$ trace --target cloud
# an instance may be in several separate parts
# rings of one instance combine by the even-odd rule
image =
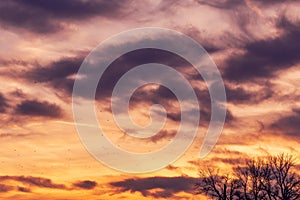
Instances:
[[[235,87],[231,87],[227,84],[225,85],[227,101],[228,102],[235,104],[253,104],[263,102],[261,101],[269,99],[274,95],[274,90],[273,92],[272,87],[273,85],[267,82],[264,85],[256,91],[249,91],[246,89],[240,86]]]
[[[185,174],[182,169],[184,169],[182,167],[178,167],[173,165],[169,165],[164,169],[167,169],[168,170],[176,173],[179,174],[184,177],[189,176]]]
[[[226,89],[226,93],[227,101],[235,103],[245,102],[248,103],[252,96],[251,93],[249,93],[244,89],[241,87],[234,88],[234,89],[227,86]]]
[[[31,192],[30,188],[28,188],[19,186],[17,187],[19,192],[30,193]]]
[[[209,161],[214,162],[219,162],[231,165],[232,166],[241,164],[245,163],[245,158],[241,159],[242,158],[227,158],[215,157],[213,158]]]
[[[133,108],[142,104],[149,106],[153,104],[159,104],[163,106],[166,109],[167,113],[167,118],[168,118],[174,121],[179,121],[181,120],[180,109],[178,102],[177,104],[177,99],[174,93],[169,89],[164,86],[160,85],[156,85],[157,87],[152,88],[148,89],[149,85],[143,87],[143,86],[139,88],[132,94],[130,103],[130,107]]]
[[[218,145],[227,145],[231,146],[238,145],[244,145],[248,146],[256,144],[258,140],[263,140],[264,135],[262,134],[258,131],[251,132],[245,131],[247,132],[243,132],[243,134],[223,134],[220,138],[218,142]]]
[[[181,121],[181,113],[179,104],[176,105],[177,99],[174,93],[167,88],[163,86],[160,86],[149,89],[146,87],[142,87],[136,90],[133,94],[131,98],[132,101],[130,102],[132,107],[139,105],[142,103],[146,105],[159,104],[165,107],[167,111],[167,117],[172,120],[176,122]],[[211,102],[210,95],[207,89],[202,89],[194,88],[195,93],[198,99],[198,102],[200,106],[201,119],[205,122],[209,122],[211,118]],[[234,101],[236,102],[242,99],[241,95],[252,95],[244,91],[237,94],[240,91],[235,91],[235,89],[230,89],[230,96],[229,100],[233,102]],[[233,121],[234,117],[228,109],[226,118],[227,122]],[[190,117],[196,116],[193,114],[198,110],[192,109],[188,110],[185,110],[185,112],[188,112]],[[235,99],[233,98],[238,97],[238,94],[240,99]],[[218,108],[221,109],[223,108]]]
[[[281,132],[282,135],[296,138],[300,137],[300,131],[299,133],[300,127],[300,122],[299,124],[300,118],[300,110],[299,108],[295,109],[297,108],[293,109],[291,114],[285,115],[278,119],[269,126],[270,129],[273,130]]]
[[[27,96],[28,95],[24,93],[23,90],[16,88],[18,89],[13,90],[15,91],[10,92],[10,95],[15,98],[25,99]]]
[[[137,97],[133,96],[135,103],[145,102],[149,104],[153,103],[157,103],[165,106],[167,111],[168,111],[167,116],[170,119],[177,122],[181,120],[180,108],[179,105],[175,104],[177,100],[175,94],[165,87],[159,87],[152,89],[145,92],[137,92]],[[197,84],[192,85],[195,93],[197,97],[200,108],[201,117],[201,121],[206,123],[211,120],[211,97],[209,92],[207,88],[201,89],[196,87],[199,82],[195,83]],[[191,118],[195,117],[195,113],[199,110],[191,108],[193,109],[185,109],[184,111],[188,113]],[[234,120],[234,117],[231,112],[227,109],[226,121],[230,122]],[[223,92],[218,90],[219,89],[218,84],[211,84],[210,87],[219,93]],[[216,105],[216,112],[223,111],[224,107]],[[230,89],[231,95],[230,97],[232,97],[235,90],[225,86],[225,89],[228,88]],[[199,81],[196,77],[193,81]],[[246,94],[246,91],[243,91],[244,95]],[[233,101],[233,99],[231,98],[228,100]],[[177,84],[180,85],[180,83]],[[217,101],[217,99],[214,100]]]
[[[0,95],[0,113],[4,113],[6,110],[8,106],[7,100],[1,92]]]
[[[204,5],[219,9],[231,10],[234,9],[242,7],[240,6],[248,7],[254,11],[256,11],[260,10],[259,7],[264,6],[264,7],[272,5],[271,6],[278,4],[284,4],[289,2],[293,2],[295,0],[284,0],[286,1],[278,0],[213,0],[209,1],[201,0],[196,0],[194,1],[201,5]]]
[[[222,38],[216,38],[216,36],[211,36],[204,31],[200,31],[202,30],[197,28],[197,27],[189,25],[190,26],[178,27],[177,29],[190,37],[198,42],[207,52],[211,54],[219,51],[224,49],[224,36],[223,34]],[[199,79],[199,75],[195,77],[198,79]]]
[[[176,195],[176,193],[182,192],[191,193],[193,194],[194,185],[199,180],[196,178],[186,177],[180,176],[182,177],[158,177],[140,178],[136,178],[126,179],[121,181],[115,182],[111,182],[110,185],[119,189],[116,193],[123,192],[127,191],[132,193],[136,192],[140,192],[143,196],[147,197],[160,198],[167,198],[169,199]]]
[[[2,184],[0,184],[0,193],[8,192],[9,191],[13,190],[14,187],[8,185]]]
[[[144,49],[130,52],[123,55],[112,62],[107,70],[103,73],[96,92],[96,96],[97,100],[104,101],[110,100],[114,86],[121,77],[128,71],[136,66],[147,63],[160,63],[175,68],[190,81],[191,73],[194,74],[198,72],[184,59],[170,52],[154,49]],[[43,83],[57,90],[58,88],[62,92],[64,96],[70,97],[72,93],[75,75],[84,59],[84,55],[79,55],[76,57],[67,57],[50,63],[44,67],[37,66],[29,70],[25,73],[24,78],[28,81],[36,83]],[[143,90],[143,87],[139,88],[133,95],[131,99],[131,105],[135,105],[143,103],[148,105],[153,104],[160,104],[164,106],[168,112],[167,117],[174,121],[180,121],[180,116],[179,109],[175,106],[176,96],[167,88],[163,86],[162,86],[149,90]],[[199,94],[199,102],[205,110],[203,112],[203,119],[210,120],[210,98],[208,92],[201,91]],[[197,77],[193,77],[193,81],[202,81],[198,75]],[[228,121],[234,118],[228,110]],[[88,75],[94,76],[93,70]],[[89,85],[88,81],[85,85]]]
[[[286,1],[278,0],[262,0],[264,1],[258,0],[253,0],[254,2],[259,3],[263,5],[271,5],[278,4],[282,3],[280,4],[291,2],[296,2],[293,0],[284,0]]]
[[[253,82],[253,80],[262,80],[265,78],[269,78],[274,77],[276,72],[280,70],[285,70],[288,68],[293,67],[295,63],[299,62],[300,58],[299,52],[300,50],[300,45],[298,41],[300,36],[299,25],[291,23],[289,20],[282,16],[278,22],[278,28],[282,29],[284,32],[280,37],[258,40],[251,42],[244,47],[245,54],[239,55],[234,55],[226,61],[225,65],[226,67],[223,72],[223,76],[226,80],[234,82]]]
[[[73,183],[73,187],[77,188],[90,190],[91,189],[95,188],[97,186],[97,182],[88,180],[83,180],[85,181],[80,181]]]
[[[211,104],[212,98],[211,100],[210,95],[208,89],[197,89],[196,87],[195,91],[199,101],[198,101],[200,106],[201,116],[201,121],[205,123],[208,123],[211,119]],[[231,110],[226,109],[226,115],[225,122],[227,122],[229,123],[234,121],[235,119],[233,115],[230,111]],[[218,106],[218,105],[214,108],[216,109],[215,112],[218,113],[224,111],[225,108],[222,106]],[[218,84],[212,84],[211,87],[216,87],[214,88],[218,93]],[[225,86],[225,92],[226,90],[226,84]],[[217,117],[216,120],[219,120]],[[219,119],[222,120],[224,119]],[[222,92],[221,90],[220,92]]]
[[[107,17],[111,17],[113,18],[122,15],[123,9],[127,2],[121,2],[116,0],[108,1],[100,0],[92,1],[88,0],[86,1],[78,0],[80,1],[67,0],[63,2],[56,0],[51,1],[43,0],[32,1],[28,0],[13,0],[9,1],[0,1],[0,21],[3,27],[7,26],[17,28],[22,28],[32,32],[41,34],[54,33],[64,29],[66,23],[86,20],[98,16]]]
[[[52,104],[46,101],[40,102],[42,101],[34,100],[25,100],[18,104],[17,106],[15,112],[20,115],[35,116],[48,117],[53,118],[57,118],[62,116],[62,109],[58,106],[56,104]]]
[[[12,180],[20,182],[24,184],[28,184],[28,185],[40,187],[44,188],[61,189],[67,189],[66,185],[53,183],[51,179],[39,177],[25,176],[0,176],[0,181],[8,180]]]
[[[149,89],[141,87],[139,91],[139,89],[135,91],[136,92],[132,95],[131,99],[133,102],[133,103],[137,102],[138,104],[140,101],[144,101],[147,99],[148,101],[156,104],[157,103],[161,103],[165,102],[166,103],[169,101],[173,101],[177,100],[176,96],[175,95],[171,90],[166,87],[161,85],[156,85],[159,87]]]
[[[225,148],[217,148],[214,150],[214,154],[215,153],[221,156],[225,154],[228,155],[239,157],[247,157],[247,154],[240,152],[241,151],[232,150]]]
[[[153,136],[147,139],[149,141],[156,143],[159,141],[165,140],[168,139],[166,140],[171,140],[176,135],[177,131],[171,131],[163,130]]]
[[[24,138],[29,137],[33,135],[39,135],[35,133],[25,134],[27,133],[1,133],[0,136],[0,138]]]
[[[51,62],[47,66],[43,67],[37,65],[33,68],[27,71],[23,76],[27,81],[35,83],[43,83],[47,84],[55,89],[57,89],[61,90],[69,96],[71,95],[73,89],[74,79],[74,78],[69,77],[76,74],[80,66],[84,59],[84,55],[79,55],[75,57],[66,57],[59,59],[61,60]]]
[[[231,9],[238,6],[243,5],[245,5],[245,2],[241,0],[213,0],[209,1],[201,0],[196,0],[196,2],[202,5],[205,5],[217,8],[224,9]]]
[[[171,52],[166,51],[158,49],[144,48],[146,49],[140,49],[129,52],[114,60],[105,71],[102,76],[99,85],[102,89],[97,91],[96,95],[99,99],[104,98],[111,96],[114,87],[118,80],[127,72],[133,68],[140,65],[150,63],[158,63],[172,67],[180,71],[180,67],[181,68],[187,67],[191,65],[186,60],[179,56]],[[164,41],[160,38],[156,38],[153,42],[159,42],[161,41],[166,43],[166,46],[175,39],[170,37],[168,41]],[[160,88],[161,94],[166,94],[167,91]],[[121,48],[126,48],[127,42],[120,47]],[[133,42],[137,44],[142,41],[138,40]],[[149,38],[144,38],[145,41],[150,40]]]
[[[34,64],[23,60],[17,59],[2,59],[1,57],[0,62],[0,66],[3,67],[18,65],[19,66],[27,66]]]
[[[32,81],[43,82],[49,82],[54,81],[58,79],[62,79],[67,77],[76,73],[80,66],[83,60],[83,58],[79,57],[70,57],[66,58],[63,58],[57,61],[51,62],[48,66],[44,67],[37,66],[37,67],[31,70],[26,73],[26,76],[29,80],[31,77]]]
[[[224,164],[228,167],[234,167],[239,164],[243,164],[249,159],[249,155],[246,153],[241,152],[237,151],[229,150],[220,146],[219,146],[212,151],[210,156],[208,156],[205,160],[201,159],[197,159],[188,161],[188,162],[193,168],[197,170],[205,168],[220,168],[220,165],[224,165]],[[241,142],[237,144],[241,145]]]
[[[116,59],[103,74],[99,83],[96,95],[97,100],[104,101],[110,100],[114,86],[121,77],[128,71],[136,66],[147,63],[160,63],[175,68],[189,80],[191,75],[197,73],[195,69],[184,59],[170,52],[154,49],[145,49],[141,50],[138,50],[127,53]],[[73,90],[74,78],[78,70],[84,59],[84,55],[79,55],[75,57],[65,57],[50,63],[44,67],[39,66],[39,64],[27,71],[23,77],[29,82],[38,83],[43,83],[51,87],[57,91],[59,89],[60,96],[66,96],[68,99],[71,95]],[[133,94],[130,104],[134,106],[143,103],[148,105],[153,104],[160,104],[164,106],[168,112],[167,117],[174,121],[180,121],[180,115],[179,108],[175,106],[176,96],[167,88],[163,86],[160,86],[155,89],[147,90],[143,90],[143,86]],[[207,122],[210,118],[210,98],[208,92],[201,91],[199,94],[199,102],[202,106],[203,110],[203,117]],[[228,121],[234,118],[228,110]],[[199,76],[193,78],[194,81],[202,81]],[[92,70],[89,75],[94,75],[93,70]],[[85,85],[89,85],[88,81]]]
[[[64,184],[54,183],[51,179],[42,177],[26,176],[0,176],[0,182],[10,181],[14,181],[18,182],[14,184],[14,186],[7,185],[0,183],[0,192],[4,192],[15,191],[26,193],[31,193],[34,187],[52,189],[56,189],[68,191],[76,190],[81,189],[90,190],[94,189],[97,185],[97,182],[88,180],[80,180],[76,181],[69,186],[68,186]],[[18,185],[19,183],[23,186]]]

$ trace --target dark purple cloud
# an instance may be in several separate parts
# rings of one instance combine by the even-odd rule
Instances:
[[[10,186],[11,185],[0,184],[0,193],[3,193],[8,192],[12,190],[13,190],[14,187]]]
[[[98,85],[98,89],[96,95],[97,100],[108,102],[112,94],[113,89],[118,80],[128,71],[136,66],[148,63],[160,63],[174,68],[180,72],[190,81],[192,76],[184,71],[187,69],[196,73],[198,72],[183,58],[173,53],[162,50],[154,49],[143,49],[129,52],[116,59],[103,74]],[[76,57],[62,58],[61,60],[55,61],[50,63],[44,67],[39,66],[38,64],[34,67],[27,71],[23,77],[28,81],[32,83],[42,83],[53,88],[64,97],[69,98],[72,93],[74,81],[70,76],[75,75],[84,59],[84,55],[79,55]],[[163,86],[159,86],[158,88],[148,91],[143,90],[143,88],[137,90],[133,95],[131,99],[131,105],[136,105],[142,103],[149,105],[154,104],[160,104],[164,106],[168,112],[167,113],[168,118],[174,121],[180,121],[181,117],[179,107],[174,106],[176,99],[175,95],[167,88]],[[210,118],[210,99],[208,91],[200,91],[198,97],[203,112],[202,116],[207,122]],[[198,81],[202,81],[202,79],[199,75],[198,77],[193,77],[193,80]],[[233,119],[233,117],[228,110],[227,120]],[[191,112],[191,118],[192,116],[192,110]]]
[[[129,70],[136,66],[147,63],[161,63],[175,68],[180,71],[190,80],[195,80],[202,81],[201,75],[194,76],[193,73],[185,74],[185,70],[192,67],[186,60],[172,53],[161,50],[153,49],[143,49],[130,52],[116,59],[105,72],[102,77],[99,84],[102,90],[98,90],[96,95],[98,100],[107,100],[111,95],[114,86],[121,76]],[[36,83],[43,83],[48,85],[63,93],[69,97],[72,92],[74,80],[70,78],[71,75],[75,75],[79,68],[84,58],[83,54],[78,56],[79,57],[65,58],[53,62],[44,67],[37,66],[29,70],[25,75],[26,80]],[[180,116],[178,108],[172,108],[173,103],[176,99],[174,95],[167,88],[161,87],[157,87],[159,88],[146,92],[142,90],[138,90],[132,100],[134,104],[144,103],[149,104],[158,103],[166,107],[168,111],[168,117],[175,121],[180,121]],[[241,104],[256,103],[269,98],[272,97],[272,91],[271,87],[267,86],[258,92],[251,92],[241,87],[230,87],[225,83],[228,103]],[[196,91],[202,111],[201,116],[205,121],[210,121],[210,96],[206,89],[202,91]],[[248,71],[243,69],[243,65],[228,65],[223,74],[225,74],[226,81],[234,81],[234,77],[236,79],[249,75]],[[228,110],[227,121],[234,119],[230,111]],[[249,49],[255,49],[256,43],[248,44]],[[242,73],[242,75],[238,75],[231,77],[231,74],[235,74]],[[243,56],[235,58],[239,60],[245,57]],[[227,64],[233,61],[230,58]]]
[[[291,2],[295,2],[295,0],[283,0],[285,1],[281,0],[254,0],[254,2],[259,3],[259,4],[267,6],[267,5],[282,4]]]
[[[184,72],[187,69],[192,69],[192,66],[185,60],[171,53],[162,50],[146,49],[141,50],[137,50],[126,54],[115,60],[105,72],[99,84],[102,88],[101,93],[99,89],[97,97],[101,97],[106,98],[110,96],[113,88],[117,81],[122,75],[135,66],[147,63],[161,63],[173,67],[178,70],[190,80],[202,81],[201,75],[193,76]],[[161,86],[156,89],[152,89],[146,91],[141,88],[134,93],[131,99],[133,104],[147,103],[148,104],[160,104],[166,107],[168,111],[168,117],[175,121],[180,121],[180,116],[178,108],[172,107],[176,97],[171,91],[164,87]],[[256,103],[269,98],[272,96],[272,89],[268,86],[262,89],[261,93],[255,92],[250,92],[240,87],[233,88],[228,86],[226,86],[228,101],[234,103],[240,103],[244,104],[251,103]],[[203,112],[202,116],[207,122],[210,118],[210,97],[207,90],[199,90],[195,89]],[[232,121],[233,117],[229,110],[227,120]]]
[[[57,118],[62,116],[62,110],[58,105],[50,103],[46,101],[30,100],[25,100],[21,102],[21,103],[17,105],[16,109],[16,113],[20,115],[31,116],[39,116],[44,117]]]
[[[51,179],[39,177],[25,176],[0,176],[0,181],[8,180],[12,180],[16,181],[33,186],[45,188],[60,189],[65,189],[68,187],[64,186],[66,185],[53,183]]]
[[[111,96],[113,88],[119,79],[128,71],[136,66],[148,63],[159,63],[167,65],[172,67],[177,68],[190,65],[186,60],[170,52],[165,51],[156,49],[143,49],[126,53],[120,57],[115,59],[114,61],[104,73],[98,85],[101,86],[101,90],[98,90],[96,96],[101,99]],[[62,90],[71,96],[73,89],[74,80],[68,77],[76,74],[85,57],[87,53],[86,52],[74,57],[68,57],[62,58],[58,61],[54,61],[43,67],[37,64],[31,69],[27,71],[23,77],[29,82],[38,83],[43,83],[47,84],[52,87]]]
[[[8,106],[7,100],[1,92],[0,95],[0,113],[4,113],[6,110]]]
[[[229,81],[236,82],[251,82],[261,80],[268,78],[274,77],[276,72],[292,67],[300,60],[300,56],[298,52],[300,51],[300,45],[299,43],[300,33],[299,29],[300,25],[292,23],[282,16],[278,22],[278,28],[282,29],[284,32],[282,35],[276,38],[270,38],[251,42],[244,47],[246,53],[242,55],[234,55],[230,57],[227,61],[225,65],[226,67],[223,73],[224,78]]]
[[[241,5],[245,5],[245,2],[240,0],[212,0],[208,1],[202,0],[196,0],[196,2],[202,5],[206,5],[212,7],[223,9],[232,9],[236,7]]]
[[[147,48],[143,49],[132,51],[125,54],[120,57],[115,59],[105,71],[102,76],[101,81],[100,79],[99,86],[103,90],[98,90],[96,96],[101,99],[102,98],[110,97],[113,89],[118,80],[128,71],[133,68],[140,65],[150,63],[158,63],[172,67],[176,69],[179,69],[184,67],[191,66],[189,62],[188,62],[183,58],[171,52],[166,51],[157,49]],[[166,92],[166,90],[161,90],[162,94]]]
[[[201,44],[204,49],[209,53],[214,53],[218,51],[223,50],[223,47],[219,44],[219,40],[215,38],[216,39],[209,38],[206,34],[205,37],[202,31],[201,33],[201,30],[193,26],[189,25],[190,26],[182,27],[178,28],[180,32],[181,32],[187,35],[198,42],[200,44]],[[195,76],[197,77],[198,80],[199,78],[199,76]]]
[[[75,75],[78,70],[84,58],[80,57],[74,57],[76,58],[71,57],[73,58],[63,58],[57,61],[55,61],[51,63],[45,67],[38,66],[35,68],[27,72],[25,76],[29,79],[32,79],[32,81],[41,82],[50,82],[65,78],[71,75]]]
[[[20,192],[29,193],[31,192],[30,188],[29,188],[18,186],[17,188],[19,189],[16,189]]]
[[[278,27],[284,29],[284,34],[277,38],[249,41],[245,42],[244,46],[245,54],[232,56],[227,60],[222,69],[222,74],[225,79],[226,90],[228,102],[236,104],[249,104],[257,103],[270,98],[274,95],[270,84],[268,78],[275,76],[276,72],[287,68],[293,66],[293,63],[298,62],[300,47],[297,42],[297,39],[300,35],[296,25],[289,22],[286,18],[282,18],[278,23]],[[130,52],[116,59],[104,73],[99,83],[101,90],[97,90],[96,96],[98,100],[108,100],[117,81],[129,70],[136,66],[147,63],[161,63],[173,67],[182,72],[191,66],[186,60],[169,52],[151,49],[143,49]],[[57,89],[63,90],[67,94],[71,95],[74,80],[68,77],[75,74],[83,60],[83,56],[72,58],[63,58],[62,60],[54,62],[43,68],[37,67],[29,71],[26,75],[27,80],[45,83]],[[132,98],[133,102],[150,104],[154,103],[158,103],[167,107],[169,112],[168,117],[175,121],[180,121],[180,116],[176,108],[170,107],[175,99],[173,94],[165,88],[160,87],[158,89],[146,92],[142,90],[136,92],[136,96]],[[208,92],[204,90],[197,92],[202,111],[202,119],[210,121],[210,98]],[[259,91],[252,92],[240,86],[235,87],[229,86],[228,82],[240,84],[252,82],[253,80],[267,85]],[[201,76],[192,74],[184,74],[190,80],[197,80],[202,81]],[[227,121],[235,119],[228,110]]]
[[[197,181],[200,181],[196,178],[188,177],[156,177],[142,178],[138,178],[126,179],[121,181],[115,182],[111,182],[110,185],[117,188],[119,190],[115,193],[124,192],[129,192],[133,193],[136,192],[140,192],[143,196],[147,197],[158,198],[166,198],[170,199],[180,192],[193,193],[194,191],[194,186]],[[154,189],[159,189],[159,191],[150,191]]]
[[[274,96],[273,87],[272,88],[273,85],[267,82],[264,87],[263,87],[257,91],[249,91],[246,89],[241,87],[240,85],[234,88],[227,85],[225,85],[227,101],[228,102],[235,104],[253,104],[263,102],[261,101],[269,99]]]
[[[113,89],[118,80],[128,71],[136,66],[148,63],[160,63],[175,68],[185,76],[189,80],[191,80],[190,74],[184,72],[188,68],[195,73],[197,73],[195,69],[183,58],[167,51],[155,49],[143,49],[129,52],[116,59],[103,74],[100,80],[98,87],[99,88],[96,93],[97,100],[105,100],[106,103],[112,94]],[[41,83],[46,84],[67,96],[70,97],[73,89],[74,80],[70,78],[71,75],[75,75],[79,68],[83,60],[83,56],[79,55],[78,57],[66,58],[53,62],[44,67],[38,65],[25,73],[24,78],[28,81],[35,83]],[[180,121],[180,115],[178,107],[174,107],[176,99],[175,95],[167,88],[163,86],[157,87],[159,88],[148,91],[138,89],[133,95],[131,99],[132,101],[132,105],[143,103],[149,104],[160,104],[164,106],[168,112],[166,116],[175,121]],[[211,117],[206,115],[210,113],[210,98],[208,92],[201,92],[199,99],[200,102],[206,110],[202,112],[205,120]],[[201,76],[192,79],[202,81]],[[232,115],[228,112],[229,119],[232,119]]]
[[[298,107],[296,110],[296,108],[292,110],[292,113],[285,115],[284,115],[271,124],[269,128],[272,130],[279,131],[280,131],[283,136],[286,136],[295,138],[298,140],[299,140],[300,134],[300,110]]]
[[[78,1],[68,0],[64,1],[54,0],[53,1],[41,0],[32,1],[28,0],[13,0],[9,1],[0,1],[0,22],[3,27],[23,28],[32,32],[42,34],[53,33],[62,30],[64,27],[63,23],[77,22],[89,19],[98,16],[114,18],[122,16],[124,13],[123,11],[128,1],[120,1],[114,0],[110,1],[100,0],[90,1],[92,0],[82,1]]]
[[[130,106],[130,107],[134,107],[139,105],[142,103],[148,106],[152,105],[153,104],[159,104],[165,107],[167,112],[167,117],[172,120],[175,121],[180,121],[181,119],[180,109],[178,105],[176,104],[177,100],[176,96],[175,95],[172,91],[167,88],[163,86],[158,86],[157,88],[149,89],[145,90],[145,87],[142,87],[136,90],[131,97]]]
[[[247,6],[246,1],[236,0],[213,0],[209,1],[203,0],[195,0],[198,4],[203,5],[209,6],[214,8],[231,10],[234,9],[238,8],[241,6]],[[256,5],[263,6],[268,6],[277,4],[281,4],[295,1],[293,0],[256,0],[252,0],[250,1],[256,4]]]
[[[252,94],[247,92],[246,90],[240,87],[234,88],[234,89],[227,86],[226,89],[226,95],[227,99],[229,102],[238,103],[243,102],[248,103],[252,97]]]
[[[97,182],[88,180],[79,180],[73,183],[72,183],[71,187],[66,186],[68,185],[62,184],[54,183],[51,179],[42,177],[26,176],[0,176],[0,182],[9,180],[18,182],[22,184],[26,185],[26,187],[22,186],[18,186],[18,185],[14,187],[8,185],[0,184],[0,192],[7,192],[13,190],[20,191],[18,192],[30,193],[32,188],[33,187],[46,188],[50,189],[71,190],[84,189],[89,190],[93,189],[97,186]]]
[[[85,58],[81,55],[80,55],[76,57],[71,57],[63,58],[57,61],[52,62],[46,66],[44,67],[37,65],[33,68],[27,71],[23,77],[28,81],[34,83],[42,83],[47,84],[52,87],[58,90],[62,93],[66,93],[69,97],[71,95],[73,88],[74,80],[68,77],[76,74],[80,66],[84,59]]]
[[[73,187],[81,189],[84,189],[89,190],[95,188],[97,186],[97,182],[88,180],[83,180],[85,181],[80,181],[73,183]]]
[[[159,87],[151,89],[146,90],[142,87],[138,89],[133,93],[130,104],[133,107],[142,103],[146,106],[149,106],[153,104],[159,104],[165,107],[167,113],[167,117],[172,120],[176,122],[181,122],[181,112],[179,102],[177,103],[177,99],[174,93],[167,88],[163,86],[159,86]],[[210,121],[211,117],[211,101],[209,93],[207,89],[201,90],[197,88],[193,88],[198,98],[198,102],[200,106],[201,123],[202,122],[206,123]],[[227,111],[226,121],[229,122],[234,120],[234,117],[228,109]],[[192,113],[196,111],[193,110],[188,111],[191,118],[195,115]],[[239,95],[252,95],[245,92],[241,94],[233,94],[237,97]],[[230,100],[237,102],[240,99],[231,99],[235,97],[232,95]],[[234,90],[229,91],[232,93]],[[250,102],[250,99],[246,100]]]

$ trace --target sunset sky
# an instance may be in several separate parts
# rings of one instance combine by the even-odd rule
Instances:
[[[206,198],[194,194],[194,184],[197,180],[199,168],[214,167],[224,171],[230,171],[232,167],[251,157],[288,153],[300,158],[300,22],[300,1],[261,0],[189,0],[185,1],[173,0],[150,0],[146,1],[128,0],[76,0],[50,0],[9,0],[0,2],[0,145],[0,199],[12,199],[26,200],[43,199],[47,200],[112,199],[197,199]],[[76,129],[72,111],[72,95],[74,79],[79,78],[76,73],[87,55],[103,41],[120,32],[142,27],[158,27],[172,29],[187,35],[202,45],[216,64],[223,78],[227,99],[227,115],[222,134],[213,150],[203,159],[199,158],[200,149],[209,124],[211,103],[206,85],[201,78],[186,61],[170,53],[157,50],[150,50],[130,52],[112,63],[104,79],[99,83],[105,89],[97,90],[95,105],[98,118],[103,130],[115,145],[130,152],[140,153],[151,152],[163,147],[175,137],[180,121],[180,107],[173,93],[164,87],[153,84],[138,88],[131,99],[129,113],[137,124],[144,126],[151,122],[148,114],[151,104],[161,104],[167,111],[166,126],[159,132],[150,138],[142,139],[131,137],[117,127],[110,111],[110,103],[113,86],[123,73],[135,66],[151,62],[162,63],[170,66],[182,73],[191,83],[199,99],[201,114],[197,135],[189,148],[179,159],[162,169],[150,173],[132,174],[114,170],[95,159],[85,148],[81,141]],[[120,157],[117,162],[126,164],[127,160]],[[300,160],[295,168],[300,172]],[[126,40],[122,44],[126,46]]]

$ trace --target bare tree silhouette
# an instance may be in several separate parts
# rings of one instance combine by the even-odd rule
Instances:
[[[300,176],[293,171],[292,172],[292,168],[295,166],[296,158],[290,155],[282,154],[281,155],[274,157],[269,157],[269,164],[271,176],[271,181],[275,182],[274,183],[274,189],[270,191],[276,194],[274,199],[289,200],[295,200],[300,199]]]
[[[281,154],[276,156],[269,156],[266,158],[259,158],[248,160],[245,165],[235,167],[232,173],[224,175],[220,175],[219,170],[209,168],[205,170],[200,170],[200,180],[196,185],[196,193],[206,194],[210,199],[227,200],[234,200],[238,199],[245,200],[295,200],[300,199],[300,176],[295,172],[294,168],[296,161],[294,156],[285,154]]]
[[[198,194],[202,193],[213,199],[226,200],[233,200],[238,199],[241,195],[240,191],[239,190],[240,186],[238,180],[233,177],[232,175],[228,174],[224,175],[220,175],[219,170],[216,170],[209,168],[206,170],[201,170],[200,173],[201,178],[202,178],[200,182],[196,183],[196,191]]]
[[[265,195],[265,192],[264,192],[262,183],[264,182],[264,178],[263,174],[265,165],[266,164],[263,160],[259,159],[255,160],[250,160],[246,162],[246,166],[242,167],[237,167],[234,174],[236,175],[237,179],[240,184],[241,188],[240,188],[243,195],[242,198],[246,200],[255,200],[264,199]]]

